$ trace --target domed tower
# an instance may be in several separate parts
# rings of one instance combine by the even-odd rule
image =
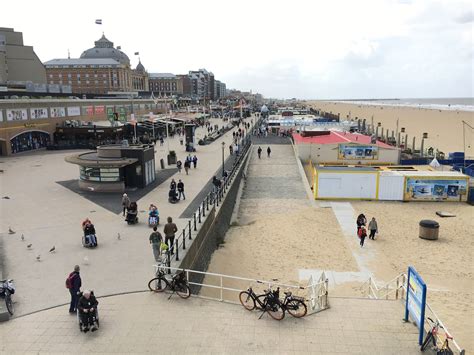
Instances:
[[[139,63],[137,65],[135,70],[138,72],[142,73],[146,73],[144,72],[146,71],[144,66],[143,65],[139,59]]]
[[[119,49],[114,48],[114,43],[110,41],[106,38],[104,33],[101,38],[95,42],[95,47],[88,49],[81,54],[80,58],[110,58],[116,60],[122,64],[126,66],[130,67],[130,60],[128,56]]]

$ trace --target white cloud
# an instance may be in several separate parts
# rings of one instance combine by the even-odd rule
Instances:
[[[129,1],[101,1],[83,0],[72,9],[59,0],[31,1],[2,3],[0,24],[24,32],[25,44],[34,46],[36,52],[43,61],[66,56],[69,48],[72,56],[79,56],[83,50],[91,47],[102,31],[131,57],[133,65],[139,60],[132,53],[139,51],[142,62],[149,71],[183,73],[189,70],[205,67],[231,87],[262,92],[265,96],[288,97],[331,97],[335,98],[358,97],[472,96],[473,69],[472,8],[470,1],[378,0],[343,1],[279,0],[242,0],[236,3],[210,0],[169,2]],[[94,25],[94,19],[103,19],[103,26]]]

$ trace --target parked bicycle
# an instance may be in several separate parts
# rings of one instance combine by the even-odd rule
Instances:
[[[0,298],[3,298],[6,304],[7,309],[10,315],[14,315],[14,307],[13,303],[12,296],[15,292],[15,287],[12,279],[7,279],[9,280],[0,280]]]
[[[168,276],[163,269],[159,267],[157,271],[156,277],[150,280],[148,284],[148,287],[151,291],[159,293],[163,292],[167,290],[172,291],[172,292],[168,299],[170,299],[175,292],[180,297],[185,299],[190,297],[191,293],[185,273],[182,269],[178,271],[173,275]],[[169,279],[167,278],[172,277]]]
[[[250,311],[256,308],[263,311],[259,318],[260,319],[266,311],[274,320],[282,320],[285,315],[285,311],[283,308],[279,299],[279,287],[277,290],[273,291],[270,289],[264,291],[264,294],[258,295],[254,292],[251,286],[245,291],[240,292],[239,297],[240,302],[244,308]],[[259,283],[263,282],[257,281]]]
[[[284,300],[281,304],[284,310],[294,317],[296,318],[300,318],[304,317],[307,313],[307,307],[304,301],[304,298],[297,296],[292,295],[292,292],[284,292],[285,296]]]
[[[435,350],[437,355],[454,355],[453,351],[449,348],[449,340],[454,339],[446,332],[446,338],[440,349],[437,345],[437,340],[439,328],[443,328],[438,320],[435,323],[431,318],[427,317],[428,321],[431,323],[431,327],[426,336],[421,346],[420,350],[425,351],[428,347],[431,341],[432,345],[432,349]]]

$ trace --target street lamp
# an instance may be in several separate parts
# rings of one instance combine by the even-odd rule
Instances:
[[[225,174],[225,167],[224,154],[225,142],[222,142],[222,175],[224,178]]]

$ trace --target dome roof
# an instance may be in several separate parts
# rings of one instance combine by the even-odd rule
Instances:
[[[106,38],[103,34],[99,40],[95,41],[95,47],[88,49],[81,54],[80,58],[110,58],[116,60],[122,64],[130,66],[130,60],[128,56],[124,53],[118,49],[114,48],[113,43]]]
[[[141,62],[140,60],[136,67],[136,71],[143,72],[145,72],[145,68]]]

